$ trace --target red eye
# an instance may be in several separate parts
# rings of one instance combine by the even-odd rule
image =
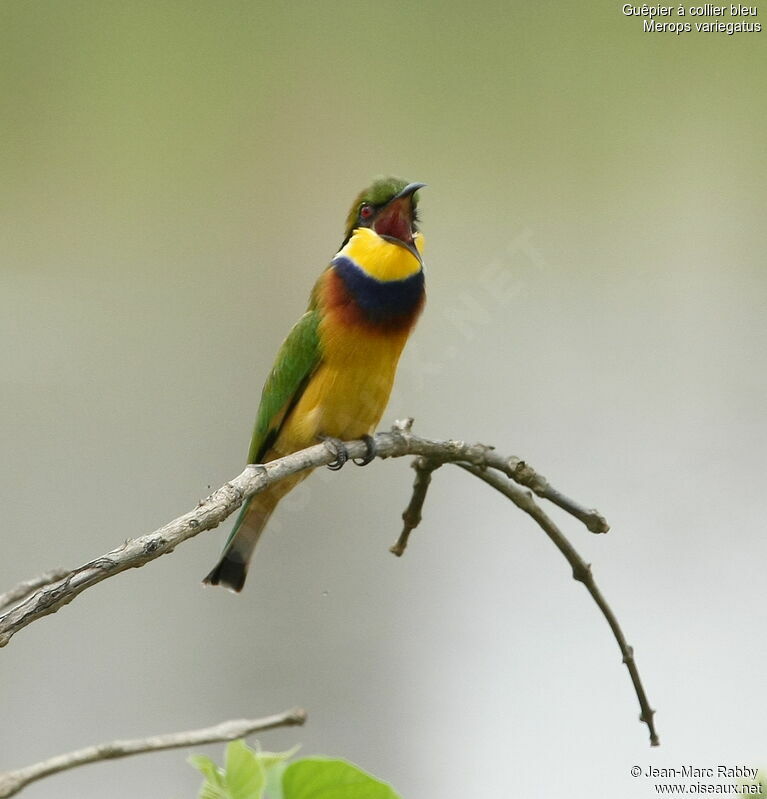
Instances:
[[[361,207],[359,213],[360,219],[368,219],[373,216],[374,210],[373,206],[366,204]]]

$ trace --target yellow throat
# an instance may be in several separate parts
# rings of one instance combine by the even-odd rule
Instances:
[[[346,256],[368,275],[382,282],[402,280],[418,272],[422,268],[419,259],[405,247],[383,238],[370,228],[357,228],[345,246],[339,251],[338,256]],[[415,246],[419,253],[423,252],[424,241],[421,233],[415,233],[413,237]]]

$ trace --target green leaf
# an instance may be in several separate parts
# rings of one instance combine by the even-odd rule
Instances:
[[[322,757],[312,757],[298,760],[287,767],[283,777],[283,799],[402,799],[388,784],[380,781],[347,761]]]
[[[262,799],[265,785],[265,776],[264,769],[258,754],[247,746],[243,740],[236,740],[229,744],[226,751],[226,783],[230,799]]]
[[[230,799],[230,795],[226,789],[222,787],[217,787],[206,781],[201,787],[198,797],[198,799]]]
[[[265,794],[268,799],[284,799],[282,784],[283,775],[286,767],[285,763],[281,762],[275,764],[266,771],[266,779]]]
[[[188,758],[188,762],[202,773],[204,777],[213,780],[221,780],[221,775],[216,765],[209,757],[202,755],[192,755]]]
[[[258,757],[264,769],[268,771],[272,767],[289,759],[295,755],[300,750],[300,745],[297,745],[289,750],[282,752],[266,752],[258,751]]]
[[[197,799],[232,799],[226,789],[224,777],[222,773],[211,759],[202,755],[193,755],[188,758],[188,762],[196,768],[203,774],[205,780]]]
[[[283,774],[287,766],[285,761],[296,754],[301,747],[297,745],[290,750],[278,753],[262,752],[258,754],[266,773],[266,778],[265,795],[270,799],[284,799],[282,787],[282,782]]]

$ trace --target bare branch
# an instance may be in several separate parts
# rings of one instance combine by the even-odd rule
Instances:
[[[655,711],[650,708],[636,665],[632,648],[627,642],[614,613],[595,583],[590,565],[585,562],[569,541],[537,503],[529,492],[523,490],[494,472],[489,472],[469,464],[459,464],[463,468],[487,483],[510,499],[518,507],[533,518],[553,542],[571,565],[574,579],[583,583],[591,595],[607,621],[617,642],[631,677],[641,709],[640,721],[648,725],[651,746],[659,746],[659,738],[655,729],[653,718]]]
[[[402,556],[407,546],[410,534],[420,523],[422,519],[422,509],[431,480],[432,472],[441,465],[424,457],[418,457],[411,464],[416,473],[411,500],[402,515],[404,524],[403,529],[396,543],[390,547],[390,551],[398,557]]]
[[[608,622],[619,645],[640,703],[642,721],[648,725],[652,745],[658,744],[653,718],[634,660],[633,654],[612,611],[596,586],[588,566],[532,497],[530,490],[560,507],[582,522],[593,532],[605,532],[610,528],[602,515],[571,500],[519,458],[501,455],[492,447],[452,440],[436,441],[413,435],[411,419],[396,423],[391,432],[379,433],[375,436],[376,456],[383,458],[417,455],[416,476],[411,502],[403,515],[404,529],[392,552],[402,555],[410,533],[418,524],[432,472],[444,463],[455,463],[494,487],[535,519],[571,564],[574,577],[585,585]],[[322,443],[266,464],[249,466],[239,475],[199,503],[197,507],[153,532],[132,540],[40,587],[0,617],[0,647],[6,645],[15,633],[38,619],[55,612],[88,588],[127,569],[139,567],[173,550],[177,545],[205,530],[214,528],[232,513],[249,497],[297,472],[329,464],[336,456]],[[350,458],[363,458],[370,449],[363,440],[345,443]],[[21,589],[17,588],[6,594],[16,596]]]
[[[23,581],[4,593],[0,594],[0,610],[1,610],[23,599],[33,591],[63,578],[70,572],[66,569],[58,568],[49,571],[36,577]]]
[[[243,719],[226,721],[211,727],[183,732],[148,737],[143,739],[121,740],[100,744],[57,756],[15,771],[0,773],[0,799],[12,796],[31,783],[57,773],[87,764],[144,753],[236,740],[258,732],[284,726],[304,725],[306,714],[304,710],[297,708],[286,712],[254,720]]]
[[[85,590],[108,578],[132,568],[136,568],[172,551],[181,543],[205,530],[215,528],[241,505],[244,500],[295,473],[329,464],[336,457],[322,443],[262,465],[250,465],[240,474],[199,503],[195,509],[177,518],[153,532],[128,541],[107,553],[65,574],[59,579],[37,590],[14,607],[0,616],[0,647],[6,646],[14,634],[36,620],[59,610]],[[491,466],[507,473],[516,471],[510,464],[519,463],[519,459],[504,457],[482,444],[468,445],[461,441],[435,441],[414,435],[411,431],[412,419],[396,423],[391,432],[376,434],[375,441],[378,457],[384,458],[418,454],[435,463],[464,462],[482,467]],[[362,441],[346,442],[349,458],[360,458],[368,454],[368,445]],[[581,520],[583,515],[573,510],[578,504],[568,500],[569,510]]]

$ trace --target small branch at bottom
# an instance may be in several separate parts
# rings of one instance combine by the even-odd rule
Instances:
[[[63,771],[91,763],[145,753],[235,740],[262,731],[284,726],[304,725],[306,714],[303,709],[297,708],[287,712],[253,720],[244,719],[226,721],[212,727],[139,739],[116,741],[96,745],[52,758],[15,771],[0,773],[0,799],[15,795],[30,783]]]

